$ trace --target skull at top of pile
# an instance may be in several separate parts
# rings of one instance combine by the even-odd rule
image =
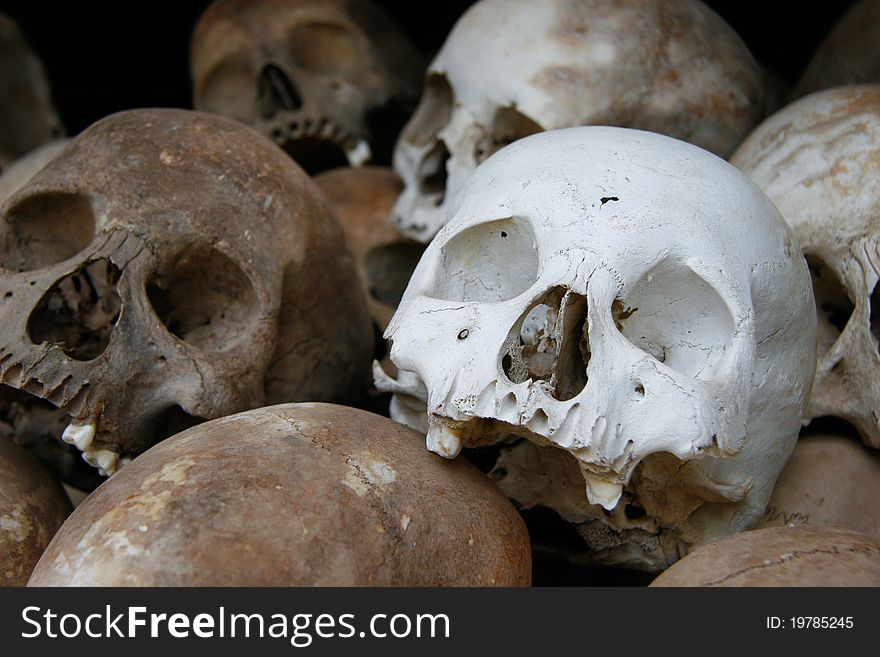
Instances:
[[[427,243],[449,217],[449,207],[470,171],[495,151],[516,139],[541,131],[584,125],[610,125],[650,130],[688,141],[726,157],[762,117],[762,95],[759,70],[745,45],[722,19],[697,0],[617,2],[602,0],[480,0],[464,14],[429,67],[422,102],[397,142],[393,164],[406,185],[395,209],[395,222],[405,235]]]
[[[106,474],[120,462],[194,422],[289,399],[339,399],[368,377],[372,337],[362,293],[339,227],[321,194],[299,167],[270,142],[246,126],[223,117],[180,110],[135,110],[111,116],[86,129],[0,207],[0,430],[52,462],[66,479],[76,481],[78,454],[64,449],[61,434]]]
[[[640,559],[657,568],[696,544],[746,527],[760,517],[776,478],[795,445],[815,366],[815,314],[808,270],[792,232],[763,192],[736,168],[700,148],[657,134],[621,128],[581,127],[535,134],[502,149],[474,171],[451,210],[451,219],[424,253],[385,336],[392,340],[391,360],[402,371],[396,383],[377,373],[380,387],[395,392],[394,418],[418,425],[414,411],[419,396],[428,416],[428,447],[447,457],[461,448],[495,443],[513,433],[562,454],[581,472],[579,512],[622,535],[631,530],[642,538]],[[630,503],[645,511],[635,520],[623,514]]]
[[[367,0],[215,0],[200,18],[193,33],[191,60],[195,109],[225,115],[247,123],[275,141],[311,174],[348,163],[356,167],[376,155],[379,161],[388,161],[398,131],[416,104],[423,61],[416,50],[377,5]]]

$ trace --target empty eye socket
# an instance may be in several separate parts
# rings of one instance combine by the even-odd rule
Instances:
[[[107,259],[99,259],[88,264],[58,281],[42,298],[28,319],[27,330],[31,341],[37,345],[47,343],[59,346],[70,357],[76,360],[87,361],[95,359],[105,351],[110,342],[112,332],[118,320],[122,304],[116,285],[121,275],[120,269]]]
[[[170,332],[186,343],[207,351],[225,352],[253,336],[253,327],[259,316],[259,306],[255,292],[245,272],[227,256],[216,250],[204,247],[193,246],[178,253],[161,271],[157,272],[147,284],[147,295],[158,317]]]
[[[481,224],[462,231],[441,247],[440,264],[428,296],[445,300],[469,302],[497,302],[512,299],[529,289],[538,278],[538,255],[536,238],[529,222],[519,218],[507,218]]]
[[[453,92],[445,76],[438,74],[431,74],[426,81],[424,91],[418,107],[403,131],[403,140],[409,143],[420,146],[424,145],[435,139],[441,130],[449,123],[452,114],[453,100]]]
[[[259,95],[258,75],[254,72],[248,62],[236,59],[229,59],[221,63],[210,72],[206,79],[199,98],[196,99],[196,106],[199,110],[230,117],[248,123],[257,115]]]
[[[505,107],[497,110],[493,122],[490,136],[479,141],[475,148],[474,159],[478,164],[505,146],[524,137],[544,131],[542,127],[536,122],[524,114],[511,107]]]
[[[348,73],[363,57],[359,43],[355,35],[343,27],[326,23],[314,23],[295,27],[291,39],[293,56],[298,66],[307,71],[324,74]]]
[[[724,375],[716,370],[736,332],[734,319],[726,303],[712,286],[690,269],[677,263],[667,261],[655,267],[643,276],[624,300],[615,301],[612,309],[618,329],[632,343],[676,371],[701,380],[716,380]]]
[[[817,347],[819,358],[827,353],[843,331],[854,311],[855,307],[835,271],[817,256],[809,254],[805,256],[810,272],[818,319]]]
[[[31,271],[51,266],[76,255],[90,244],[95,234],[94,219],[91,206],[88,200],[80,195],[63,192],[54,192],[27,197],[9,210],[0,223],[0,268],[18,272]]]

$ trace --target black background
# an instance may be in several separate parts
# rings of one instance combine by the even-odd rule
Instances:
[[[56,105],[69,135],[74,135],[98,119],[116,111],[141,107],[192,107],[188,61],[189,42],[193,26],[210,0],[90,2],[86,0],[67,2],[51,2],[35,0],[0,0],[0,11],[17,21],[46,67]],[[705,1],[739,33],[758,61],[790,84],[795,83],[824,36],[854,0],[807,2],[795,0],[709,0]],[[472,4],[472,0],[376,0],[427,55],[436,51],[461,13]]]
[[[0,10],[18,23],[35,52],[42,58],[51,86],[54,101],[68,134],[74,135],[101,118],[116,111],[141,107],[191,107],[191,83],[188,63],[190,37],[194,24],[211,0],[190,0],[142,2],[50,2],[35,0],[0,0]],[[814,3],[792,0],[706,0],[741,36],[759,62],[790,85],[795,85],[821,40],[852,4],[854,0],[832,0]],[[452,25],[473,0],[376,0],[424,53],[431,56],[442,44]],[[535,583],[543,583],[563,577],[568,583],[584,585],[645,584],[653,577],[640,573],[598,573],[575,568],[536,553]],[[540,525],[544,519],[531,517],[531,526]]]

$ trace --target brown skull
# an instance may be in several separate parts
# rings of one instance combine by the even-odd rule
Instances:
[[[49,88],[42,65],[25,40],[17,25],[4,15],[0,14],[0,171],[18,157],[46,142],[61,136],[63,131],[60,121],[51,103]]]
[[[370,159],[372,151],[388,160],[397,132],[418,99],[423,62],[412,46],[376,5],[366,0],[216,0],[197,22],[192,41],[191,61],[195,109],[226,115],[253,126],[278,143],[310,173],[347,163],[358,165]]]
[[[342,398],[369,376],[370,326],[357,275],[331,210],[301,168],[248,127],[225,118],[180,110],[138,110],[113,115],[87,129],[0,207],[0,406],[0,429],[54,462],[67,480],[84,487],[74,467],[76,453],[58,442],[59,435],[82,450],[87,461],[109,475],[124,460],[196,421],[280,401]]]

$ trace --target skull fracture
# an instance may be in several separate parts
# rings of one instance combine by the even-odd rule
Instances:
[[[482,161],[506,144],[536,132],[582,125],[609,125],[649,130],[682,139],[727,157],[763,116],[761,73],[743,42],[722,19],[697,0],[618,2],[603,0],[480,0],[459,20],[428,70],[422,101],[399,139],[394,154],[394,166],[406,185],[394,210],[394,220],[404,235],[428,243],[449,216],[448,209],[469,173]]]
[[[372,339],[368,315],[351,258],[344,247],[341,231],[322,195],[296,164],[254,130],[227,118],[179,110],[138,110],[112,115],[84,131],[0,207],[0,432],[33,449],[76,486],[86,487],[77,452],[57,439],[76,445],[89,463],[109,475],[125,460],[192,423],[288,399],[342,398],[368,376]]]
[[[776,479],[794,447],[814,370],[815,311],[807,267],[791,231],[759,188],[733,167],[703,149],[657,134],[620,128],[580,127],[533,135],[503,149],[475,170],[452,209],[449,222],[425,251],[386,334],[393,344],[390,358],[402,372],[395,382],[374,365],[377,387],[394,393],[393,418],[418,427],[417,406],[427,413],[427,446],[444,457],[454,457],[462,447],[485,446],[519,435],[580,473],[578,504],[571,503],[549,483],[540,503],[559,511],[603,557],[656,571],[696,545],[746,528],[760,519]],[[520,492],[498,483],[516,500]],[[547,468],[535,467],[528,480]]]

